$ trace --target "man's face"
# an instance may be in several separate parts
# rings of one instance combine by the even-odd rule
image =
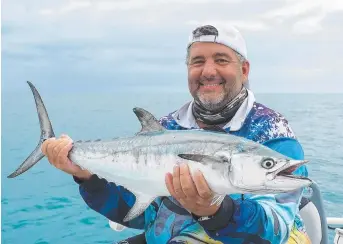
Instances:
[[[234,51],[231,49],[223,45],[215,43],[203,43],[197,42],[192,45],[189,51],[188,68],[188,84],[191,95],[197,100],[207,109],[212,110],[216,110],[221,108],[234,98],[240,91],[243,83],[247,79],[249,71],[249,63],[245,62],[241,64]]]

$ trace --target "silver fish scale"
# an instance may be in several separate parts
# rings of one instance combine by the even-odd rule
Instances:
[[[284,157],[284,156],[266,148],[257,147],[255,144],[242,138],[235,137],[231,137],[226,134],[219,133],[214,136],[203,132],[203,131],[190,130],[188,131],[174,131],[154,132],[127,138],[119,138],[114,140],[104,141],[95,141],[75,143],[72,152],[77,157],[97,158],[100,159],[105,157],[112,156],[113,158],[112,162],[116,162],[120,163],[119,159],[130,154],[133,157],[136,164],[150,165],[157,164],[153,167],[160,167],[164,157],[174,157],[181,153],[190,154],[196,154],[213,155],[216,151],[225,150],[231,153],[245,150],[252,154],[261,154],[273,156]],[[165,161],[169,164],[169,160]],[[148,154],[151,157],[148,159]],[[151,155],[154,155],[153,159]]]
[[[178,133],[164,132],[166,133],[153,133],[146,135],[120,139],[105,141],[76,142],[71,152],[80,155],[92,154],[103,155],[108,155],[130,151],[153,150],[153,152],[158,154],[175,153],[199,153],[212,152],[228,143],[227,138],[224,138],[227,140],[219,140],[213,141],[213,137],[208,140],[203,140],[204,134],[192,133],[179,135]],[[141,151],[146,152],[148,151]]]

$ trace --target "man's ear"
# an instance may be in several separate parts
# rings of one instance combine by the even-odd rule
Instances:
[[[248,80],[250,69],[250,65],[249,61],[244,61],[242,65],[242,71],[243,79],[243,83],[245,86],[247,82],[248,84],[249,78]]]

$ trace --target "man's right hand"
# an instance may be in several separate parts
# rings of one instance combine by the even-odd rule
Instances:
[[[72,163],[70,159],[67,157],[70,150],[72,149],[73,143],[72,139],[66,135],[62,135],[59,139],[51,138],[43,142],[42,147],[42,151],[45,156],[47,156],[48,160],[51,164],[57,168],[82,180],[86,180],[91,177],[91,173],[87,170],[83,170],[78,166]]]

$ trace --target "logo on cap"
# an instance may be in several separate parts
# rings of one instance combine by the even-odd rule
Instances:
[[[213,35],[218,36],[219,34],[217,29],[213,26],[209,25],[204,25],[206,26],[202,26],[197,28],[193,31],[193,38],[199,38],[200,36],[207,35]]]

